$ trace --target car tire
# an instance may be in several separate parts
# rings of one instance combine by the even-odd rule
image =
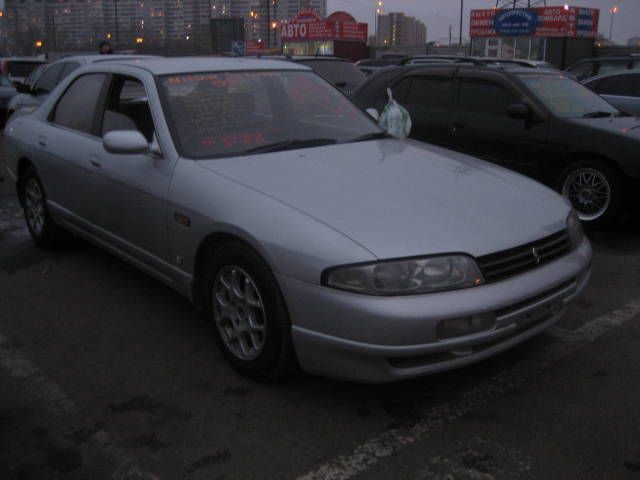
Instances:
[[[211,320],[217,344],[227,360],[239,374],[258,380],[275,380],[286,376],[297,369],[291,336],[291,326],[285,303],[276,280],[266,263],[250,248],[239,242],[224,245],[218,249],[210,260],[205,280],[206,294],[206,315]]]
[[[27,225],[32,238],[38,247],[49,249],[59,246],[60,242],[66,237],[66,232],[59,227],[54,221],[51,216],[47,206],[46,195],[43,185],[34,167],[30,165],[21,177],[19,184],[19,189],[20,199],[22,204]]]
[[[563,197],[570,201],[582,221],[586,224],[598,227],[603,227],[612,225],[620,218],[624,204],[624,182],[620,173],[616,170],[599,159],[587,159],[572,163],[564,170],[559,179],[557,188]]]

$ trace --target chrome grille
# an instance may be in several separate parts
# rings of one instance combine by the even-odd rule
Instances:
[[[570,239],[567,231],[563,230],[554,234],[536,241],[510,249],[479,257],[477,261],[487,283],[495,282],[531,270],[569,253],[571,249]]]

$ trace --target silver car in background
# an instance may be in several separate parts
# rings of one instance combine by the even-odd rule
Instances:
[[[574,212],[559,195],[530,179],[473,158],[430,145],[392,139],[334,87],[306,67],[290,62],[261,60],[184,58],[99,63],[70,74],[36,112],[15,118],[8,126],[7,138],[12,154],[7,167],[16,184],[32,239],[44,248],[64,241],[66,230],[80,235],[147,272],[192,300],[210,318],[218,345],[236,371],[255,378],[277,378],[299,365],[305,372],[358,381],[387,382],[452,369],[492,356],[554,325],[585,286],[590,274],[591,247]]]
[[[585,86],[597,93],[603,98],[621,111],[635,116],[640,118],[640,70],[629,70],[604,74],[589,78],[582,82]]]

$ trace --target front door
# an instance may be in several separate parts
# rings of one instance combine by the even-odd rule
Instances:
[[[101,143],[90,150],[91,161],[98,180],[96,187],[99,197],[98,225],[119,249],[136,258],[160,270],[168,258],[166,211],[167,206],[166,199],[175,158],[166,158],[159,151],[156,141],[154,123],[145,87],[141,79],[129,76],[115,74],[112,79],[101,117],[98,133],[102,137],[109,132],[119,130],[134,130],[143,134],[154,152],[142,154],[115,154],[107,152]]]
[[[507,107],[527,100],[524,95],[513,87],[496,79],[462,74],[458,77],[457,88],[458,92],[456,106],[452,114],[452,119],[450,127],[452,146],[456,149],[498,164],[536,178],[542,178],[543,161],[552,153],[547,143],[547,122],[540,119],[534,122],[512,118],[507,115]]]

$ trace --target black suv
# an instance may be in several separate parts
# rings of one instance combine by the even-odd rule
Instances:
[[[583,220],[604,224],[616,219],[630,197],[627,193],[640,186],[640,120],[622,113],[594,93],[563,73],[528,68],[510,69],[464,64],[431,65],[390,67],[369,77],[353,94],[354,100],[363,108],[383,109],[387,101],[386,89],[391,88],[394,98],[410,112],[413,123],[412,137],[479,157],[531,176],[556,189],[569,199]]]

